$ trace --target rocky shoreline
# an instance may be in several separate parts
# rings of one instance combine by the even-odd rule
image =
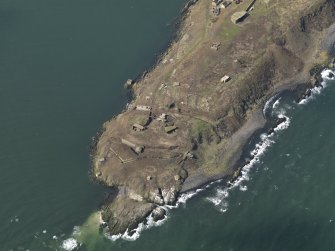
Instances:
[[[329,65],[334,65],[335,61],[329,59],[332,53],[333,43],[327,42],[328,47],[322,51],[321,44],[325,35],[327,41],[332,34],[328,29],[334,21],[335,4],[325,0],[312,1],[302,0],[299,6],[287,1],[277,10],[271,9],[273,15],[281,8],[286,11],[294,11],[299,14],[287,21],[287,17],[277,16],[278,20],[269,19],[264,13],[276,1],[256,2],[255,9],[243,23],[237,25],[230,22],[230,16],[248,6],[248,2],[232,6],[218,16],[211,16],[211,1],[199,0],[190,2],[184,8],[175,38],[165,52],[161,54],[153,68],[128,84],[133,94],[133,100],[123,112],[105,123],[93,142],[91,149],[92,165],[91,176],[93,180],[113,189],[115,194],[107,199],[102,207],[102,217],[111,234],[117,234],[134,229],[146,218],[150,215],[157,221],[163,219],[166,212],[161,206],[175,204],[179,195],[198,188],[218,179],[223,179],[228,182],[236,180],[241,173],[242,167],[251,162],[252,156],[246,157],[245,150],[254,136],[265,130],[269,134],[273,133],[275,127],[284,122],[285,118],[267,120],[263,113],[263,107],[270,97],[277,95],[287,90],[295,91],[300,99],[306,98],[311,94],[309,89],[320,85],[320,75],[322,70]],[[221,49],[212,50],[210,44],[216,40]],[[263,36],[261,40],[255,39],[254,36]],[[230,76],[221,77],[229,72]]]

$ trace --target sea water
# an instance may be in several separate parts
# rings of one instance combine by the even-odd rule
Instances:
[[[177,208],[171,208],[164,223],[144,230],[132,239],[108,238],[97,231],[98,214],[95,213],[103,197],[104,189],[89,181],[88,174],[89,167],[88,148],[92,137],[103,122],[121,110],[127,102],[126,94],[122,87],[125,79],[134,77],[154,62],[155,54],[166,45],[173,32],[172,22],[185,2],[154,0],[139,1],[39,0],[2,0],[0,4],[0,115],[0,166],[1,170],[0,183],[0,250],[70,250],[81,244],[80,250],[286,250],[333,250],[335,246],[335,204],[333,199],[335,190],[335,154],[335,131],[334,126],[335,84],[328,80],[326,88],[313,91],[312,98],[300,104],[294,102],[291,95],[285,95],[276,100],[270,109],[273,116],[287,116],[287,121],[278,127],[272,136],[260,135],[253,150],[255,161],[243,169],[243,175],[228,190],[222,182],[216,182],[194,194],[183,195]]]
[[[55,250],[53,243],[66,238],[72,233],[74,226],[83,224],[92,212],[97,210],[104,197],[104,189],[89,180],[89,145],[102,123],[121,111],[127,103],[127,94],[123,87],[124,82],[129,78],[134,78],[152,65],[158,53],[166,47],[175,29],[174,24],[185,1],[175,0],[148,0],[142,1],[126,0],[0,0],[0,200],[0,250]]]

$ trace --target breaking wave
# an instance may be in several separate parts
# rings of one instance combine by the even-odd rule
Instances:
[[[321,84],[321,86],[317,86],[311,89],[311,94],[310,96],[306,98],[301,100],[299,103],[301,105],[307,104],[308,103],[312,100],[314,100],[317,96],[321,94],[322,90],[327,87],[327,81],[334,80],[334,77],[330,77],[329,74],[331,74],[335,75],[335,72],[329,69],[323,70],[321,74],[323,81]]]
[[[256,144],[254,149],[249,153],[252,157],[251,161],[242,168],[240,176],[233,182],[229,183],[228,187],[217,188],[215,196],[206,197],[206,200],[213,204],[220,212],[227,212],[229,204],[227,200],[230,191],[237,188],[241,191],[247,191],[248,187],[245,183],[250,180],[250,171],[256,163],[260,163],[260,159],[271,145],[275,144],[274,136],[280,131],[287,129],[291,123],[291,119],[286,114],[286,110],[293,108],[287,104],[283,107],[280,107],[281,97],[275,95],[267,101],[263,109],[263,114],[265,114],[269,111],[271,111],[272,115],[281,118],[285,118],[285,120],[274,128],[274,132],[270,134],[264,134],[260,135],[260,142]],[[112,235],[105,233],[106,238],[113,241],[121,239],[129,241],[134,241],[138,239],[142,231],[155,227],[160,226],[169,219],[170,210],[178,208],[180,205],[184,205],[188,200],[196,195],[200,192],[208,188],[214,184],[222,181],[221,179],[211,183],[200,189],[182,194],[179,197],[175,205],[170,205],[160,206],[167,212],[164,219],[155,222],[151,213],[144,222],[140,223],[137,228],[131,231],[126,231],[124,234]],[[327,69],[322,72],[322,79],[323,77],[322,87],[316,87],[311,90],[313,94],[309,97],[300,101],[299,104],[306,104],[317,96],[327,84],[327,80],[335,80],[329,77],[329,73],[335,74],[333,71]],[[70,251],[79,247],[80,243],[75,238],[71,237],[62,242],[62,248]],[[78,230],[74,227],[74,232]]]
[[[285,118],[286,120],[278,125],[274,128],[274,132],[268,135],[263,133],[260,137],[260,142],[256,144],[254,149],[250,153],[252,158],[250,162],[243,167],[241,171],[241,175],[233,182],[229,182],[230,187],[218,188],[217,187],[215,196],[205,198],[214,205],[219,211],[224,212],[228,211],[228,201],[226,200],[229,196],[229,192],[237,188],[241,191],[247,191],[247,185],[245,185],[245,182],[250,180],[250,171],[255,164],[260,162],[260,159],[271,145],[275,143],[274,139],[274,135],[278,132],[287,129],[289,126],[291,121],[289,117],[287,117],[284,113],[280,113],[277,118]],[[278,104],[275,105],[278,106]]]
[[[225,213],[228,209],[228,203],[227,199],[229,196],[229,192],[234,189],[239,188],[240,191],[246,191],[248,186],[243,183],[250,180],[250,170],[255,164],[260,162],[260,158],[266,151],[271,145],[275,143],[274,136],[277,132],[282,131],[288,128],[291,122],[290,118],[285,115],[287,110],[291,109],[292,107],[286,103],[284,107],[280,107],[281,98],[276,95],[269,99],[266,103],[263,110],[263,114],[266,114],[269,110],[280,119],[281,118],[286,118],[286,120],[278,125],[274,128],[274,132],[269,135],[263,134],[260,137],[260,142],[256,144],[255,149],[251,152],[252,160],[246,165],[242,168],[241,175],[234,182],[230,183],[230,186],[225,188],[217,188],[215,196],[205,198],[214,205],[220,211]],[[327,85],[327,81],[334,80],[330,73],[335,74],[332,70],[326,69],[321,74],[323,81],[320,87],[315,87],[310,91],[312,92],[311,96],[307,98],[300,101],[299,104],[305,104],[314,99]]]
[[[67,251],[71,251],[77,248],[78,248],[79,243],[78,243],[76,239],[72,238],[67,238],[69,239],[64,240],[62,244],[62,248]]]
[[[142,231],[155,227],[161,226],[165,222],[168,220],[170,211],[171,209],[175,209],[179,207],[181,205],[186,204],[187,200],[188,200],[193,197],[197,194],[205,189],[205,188],[210,186],[210,184],[204,188],[198,189],[194,191],[185,193],[179,196],[175,205],[165,205],[160,207],[162,208],[167,212],[164,218],[164,219],[158,221],[154,221],[152,214],[149,215],[144,222],[140,223],[137,228],[131,231],[126,231],[125,233],[116,235],[111,235],[107,233],[105,235],[109,240],[115,241],[121,239],[129,241],[134,241],[138,239],[139,238]],[[214,181],[217,182],[219,181]]]

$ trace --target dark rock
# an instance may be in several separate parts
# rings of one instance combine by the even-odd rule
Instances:
[[[282,123],[286,122],[287,118],[285,117],[280,117],[282,118],[278,118],[276,124],[276,126],[280,125]]]
[[[272,127],[268,130],[267,135],[270,135],[275,132],[273,127]]]
[[[166,210],[161,207],[159,207],[155,208],[152,212],[152,216],[154,221],[156,222],[165,218],[166,212]]]
[[[335,77],[333,73],[331,72],[328,73],[328,78],[333,79]]]
[[[100,224],[99,227],[99,233],[102,233],[103,231],[108,225],[106,222],[104,222]]]
[[[155,207],[154,203],[141,202],[137,201],[124,197],[117,197],[111,202],[102,207],[102,218],[108,225],[109,230],[111,234],[115,234],[124,233],[127,229],[130,231],[136,228],[140,222],[141,222],[148,216],[149,216],[152,211]]]
[[[307,89],[305,93],[305,98],[310,97],[312,93],[311,89]]]

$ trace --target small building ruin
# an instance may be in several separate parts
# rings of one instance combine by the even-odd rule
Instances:
[[[165,126],[165,128],[164,128],[166,133],[169,134],[173,132],[177,129],[177,127],[173,125],[169,126]]]
[[[163,113],[157,118],[157,120],[163,122],[164,124],[167,120],[167,114]]]
[[[141,125],[137,123],[134,123],[133,126],[133,130],[135,131],[139,131],[137,132],[142,131],[146,130],[146,127]]]
[[[248,12],[244,11],[238,11],[240,12],[236,12],[232,15],[231,20],[234,24],[238,24],[238,23],[243,21],[248,15]]]
[[[212,44],[210,48],[217,51],[220,47],[221,43],[219,42],[216,42],[212,43]]]
[[[144,150],[144,146],[140,146],[125,139],[121,139],[122,144],[123,144],[131,148],[135,153],[139,154],[143,152]]]
[[[143,111],[151,111],[152,108],[149,106],[142,105],[138,105],[137,107],[136,105],[136,110]]]
[[[230,81],[231,79],[231,77],[227,75],[226,75],[224,76],[220,79],[221,84],[222,83],[226,83]]]

